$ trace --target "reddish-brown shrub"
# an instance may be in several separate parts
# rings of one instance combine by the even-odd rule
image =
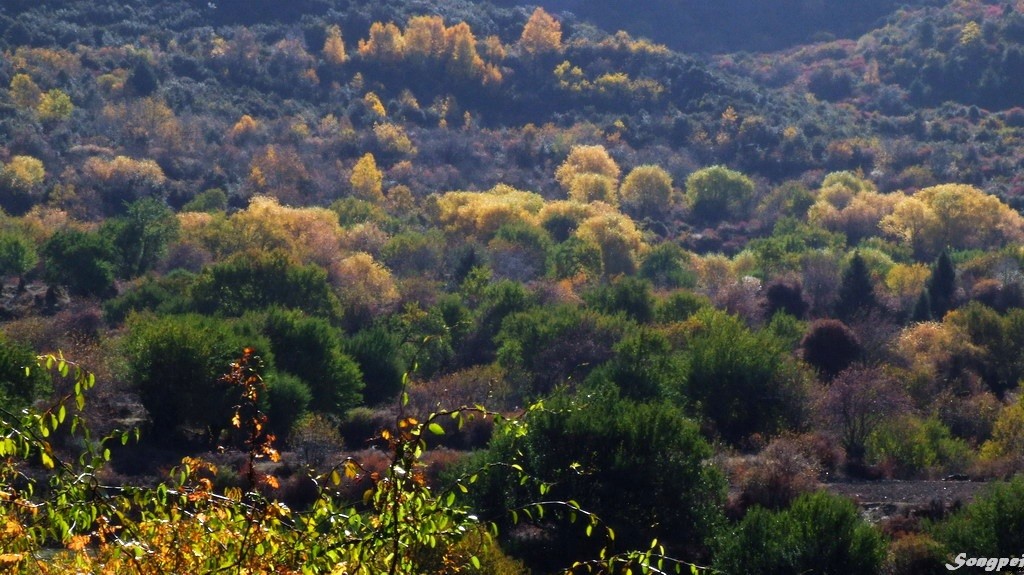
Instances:
[[[740,490],[737,503],[741,510],[757,505],[771,509],[781,509],[786,507],[799,495],[815,491],[818,487],[818,478],[821,468],[809,444],[798,437],[784,436],[774,440],[756,456],[746,462],[734,479]]]

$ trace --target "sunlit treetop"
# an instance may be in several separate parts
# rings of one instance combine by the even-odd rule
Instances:
[[[368,152],[359,159],[353,168],[349,181],[353,195],[358,198],[379,205],[383,202],[382,184],[383,180],[383,174],[377,166],[374,156]]]
[[[643,165],[635,168],[626,176],[620,189],[621,199],[628,212],[639,217],[654,217],[665,213],[673,204],[673,194],[672,179],[668,172],[659,166],[651,165]]]
[[[266,196],[255,196],[247,208],[229,216],[197,212],[185,212],[178,214],[182,237],[198,243],[213,254],[223,257],[252,248],[268,251],[277,250],[286,254],[297,261],[326,265],[342,256],[341,250],[342,240],[345,235],[339,223],[337,214],[324,208],[294,208],[281,205],[275,198]]]
[[[996,197],[970,185],[960,184],[944,184],[923,189],[910,196],[900,198],[891,214],[882,219],[880,226],[882,231],[911,245],[919,257],[931,259],[944,249],[985,249],[1024,239],[1024,217]]]
[[[364,40],[360,40],[358,44],[358,51],[361,56],[375,59],[384,62],[397,62],[403,58],[405,50],[405,41],[402,33],[398,26],[391,22],[384,24],[374,21],[369,31],[369,37]]]
[[[39,104],[42,94],[41,90],[27,73],[19,73],[14,75],[10,83],[10,97],[16,106],[23,109],[33,109]]]
[[[322,52],[325,61],[333,65],[337,66],[345,63],[348,58],[340,29],[337,25],[333,25],[327,28],[327,33]]]
[[[15,156],[5,165],[0,164],[0,177],[6,183],[17,188],[27,190],[42,184],[46,176],[44,165],[39,159],[29,156]]]
[[[443,58],[446,52],[447,42],[445,33],[446,29],[443,19],[439,16],[433,15],[414,16],[408,21],[404,35],[407,55],[410,59],[420,62],[431,60],[439,60]]]
[[[557,51],[561,49],[562,32],[560,23],[539,6],[534,11],[525,25],[518,45],[526,52],[531,55]]]
[[[575,179],[578,175],[586,173],[597,174],[607,177],[617,186],[621,171],[618,165],[602,145],[579,145],[573,147],[564,162],[560,165],[555,174],[556,180],[567,193],[571,190]]]
[[[519,190],[507,185],[500,184],[485,192],[455,191],[443,194],[435,200],[439,222],[448,230],[489,239],[503,224],[524,221],[535,224],[536,216],[544,206],[544,199],[536,193]]]

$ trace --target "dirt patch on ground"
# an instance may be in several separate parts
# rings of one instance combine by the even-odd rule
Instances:
[[[971,501],[977,492],[985,486],[985,482],[959,481],[907,481],[886,480],[882,481],[846,482],[827,483],[823,485],[828,491],[848,497],[855,501],[869,521],[878,522],[897,515],[909,516],[920,515],[934,516],[956,508]]]

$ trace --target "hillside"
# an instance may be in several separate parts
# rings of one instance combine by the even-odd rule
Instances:
[[[623,3],[554,1],[541,8],[511,2],[299,0],[12,2],[0,6],[0,516],[0,565],[22,572],[218,572],[501,573],[614,572],[658,563],[710,573],[917,573],[937,569],[954,551],[1010,557],[1020,536],[1019,494],[1024,418],[1019,382],[1024,378],[1024,103],[1020,94],[1024,6],[976,0],[949,2],[648,2],[624,12]],[[867,522],[851,501],[826,488],[888,504]],[[943,498],[926,496],[944,478],[990,483],[951,485]]]
[[[890,0],[872,0],[853,3],[836,0],[813,1],[805,0],[787,0],[768,2],[749,0],[725,0],[718,2],[703,2],[692,0],[650,0],[635,5],[607,0],[553,0],[539,4],[552,11],[567,11],[584,21],[592,22],[606,30],[623,29],[634,35],[646,37],[680,51],[699,53],[765,52],[831,39],[855,39],[874,28],[899,8],[944,4],[938,1],[901,2]],[[523,5],[513,0],[499,0],[492,3],[499,6]]]

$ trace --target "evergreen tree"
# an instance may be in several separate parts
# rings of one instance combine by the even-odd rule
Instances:
[[[912,322],[920,322],[931,321],[934,319],[931,312],[932,306],[931,299],[927,289],[923,289],[916,301],[910,318]]]
[[[865,262],[860,253],[856,251],[848,267],[844,273],[839,291],[839,297],[835,308],[836,316],[845,321],[859,315],[866,314],[878,305],[869,271]]]
[[[947,251],[943,250],[933,265],[931,275],[926,285],[928,296],[930,300],[930,308],[933,319],[941,320],[947,312],[953,308],[956,285],[956,274],[955,269]]]
[[[159,87],[159,78],[152,64],[145,58],[141,57],[137,59],[128,75],[126,82],[126,86],[133,95],[140,97],[144,97],[152,95]]]

